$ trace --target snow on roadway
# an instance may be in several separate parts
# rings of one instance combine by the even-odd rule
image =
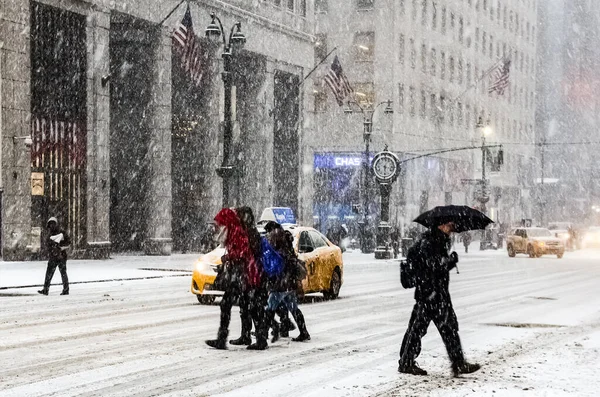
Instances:
[[[457,396],[472,395],[529,396],[596,395],[600,384],[600,294],[596,291],[600,278],[600,252],[587,251],[569,253],[561,260],[551,257],[532,259],[522,256],[510,260],[503,251],[487,251],[461,255],[460,274],[452,273],[451,290],[461,329],[461,337],[467,358],[485,365],[479,373],[452,380],[444,348],[434,325],[424,339],[419,364],[431,374],[423,379],[397,373],[397,353],[412,307],[412,291],[400,288],[397,261],[377,262],[361,254],[347,253],[341,298],[327,303],[317,296],[301,305],[313,340],[299,344],[284,338],[263,352],[252,352],[233,346],[227,351],[210,350],[203,341],[217,334],[219,306],[201,306],[189,292],[189,276],[72,285],[70,297],[58,296],[59,286],[48,297],[36,295],[36,287],[0,290],[0,363],[0,396],[247,396]],[[159,259],[120,256],[112,261],[74,263],[69,270],[79,268],[81,278],[129,273],[140,267],[191,268],[194,255]],[[239,336],[239,317],[234,309],[230,338]],[[40,279],[40,263],[31,266],[31,279]],[[7,274],[5,264],[0,264],[0,275]]]

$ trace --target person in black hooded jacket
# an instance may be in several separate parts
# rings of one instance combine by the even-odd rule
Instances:
[[[464,357],[458,332],[458,321],[452,305],[449,289],[449,272],[458,264],[458,256],[456,252],[448,253],[451,247],[450,235],[454,230],[454,224],[450,222],[426,231],[418,242],[419,246],[417,260],[413,261],[416,283],[415,296],[415,305],[400,349],[399,372],[417,375],[427,375],[426,371],[420,368],[415,361],[421,350],[421,339],[426,333],[431,320],[436,325],[445,345],[451,362],[454,376],[463,373],[471,373],[476,371],[481,367],[477,364],[467,363]]]

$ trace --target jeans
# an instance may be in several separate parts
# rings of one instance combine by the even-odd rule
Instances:
[[[293,313],[298,309],[296,292],[291,291],[284,292],[271,292],[267,303],[267,307],[269,311],[276,311],[282,302],[287,308],[288,310]]]

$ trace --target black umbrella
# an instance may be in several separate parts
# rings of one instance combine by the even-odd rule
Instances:
[[[467,206],[461,206],[449,205],[447,206],[439,206],[423,213],[417,217],[414,221],[428,228],[433,228],[451,222],[455,225],[455,232],[459,233],[471,230],[485,229],[490,224],[494,222],[484,214],[477,210]]]

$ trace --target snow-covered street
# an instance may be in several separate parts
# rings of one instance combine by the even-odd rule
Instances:
[[[203,341],[216,336],[220,307],[200,305],[189,291],[191,277],[180,271],[137,270],[141,268],[190,270],[196,255],[177,255],[169,258],[151,257],[120,257],[107,261],[71,261],[68,266],[72,284],[70,296],[59,296],[61,286],[53,285],[48,297],[36,294],[45,269],[44,262],[0,263],[0,363],[0,397],[15,396],[252,396],[484,396],[594,396],[600,388],[600,251],[567,252],[564,258],[508,258],[504,250],[461,254],[460,274],[452,273],[451,289],[465,352],[469,360],[483,364],[482,371],[453,380],[443,344],[434,326],[430,326],[418,364],[429,371],[428,377],[416,377],[397,373],[398,350],[411,312],[413,291],[400,287],[398,261],[377,261],[357,253],[345,253],[344,283],[338,300],[326,302],[319,296],[306,299],[302,307],[313,340],[298,344],[285,337],[265,351],[249,351],[231,345],[228,351],[212,350]],[[239,337],[240,321],[235,307],[229,337]],[[57,271],[53,282],[61,281]]]

